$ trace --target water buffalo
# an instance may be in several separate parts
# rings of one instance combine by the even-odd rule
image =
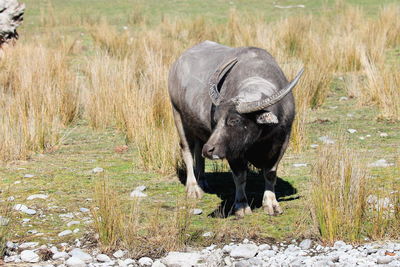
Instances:
[[[231,48],[211,41],[205,41],[185,51],[173,64],[169,73],[169,92],[173,110],[174,119],[179,136],[183,159],[186,165],[187,171],[186,191],[189,197],[200,198],[204,192],[200,186],[204,181],[204,157],[211,159],[226,159],[232,171],[234,181],[236,188],[234,210],[236,215],[241,217],[251,213],[245,192],[247,171],[249,163],[262,170],[265,181],[265,189],[262,202],[264,210],[271,215],[283,213],[274,194],[277,167],[288,145],[293,120],[295,113],[295,106],[292,91],[303,72],[302,69],[290,84],[272,56],[266,51],[260,48],[250,47]]]

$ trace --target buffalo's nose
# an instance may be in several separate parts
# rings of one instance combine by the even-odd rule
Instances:
[[[203,156],[209,158],[213,157],[212,156],[212,154],[215,149],[215,147],[207,144],[206,143],[203,147],[202,152]]]

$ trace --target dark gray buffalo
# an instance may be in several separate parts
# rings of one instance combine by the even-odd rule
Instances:
[[[211,41],[205,41],[185,51],[171,67],[169,75],[169,92],[172,104],[175,122],[180,138],[180,143],[184,160],[187,170],[186,190],[189,197],[200,198],[203,192],[200,186],[204,181],[204,157],[211,159],[226,159],[231,167],[236,188],[234,209],[236,216],[243,216],[251,213],[245,192],[247,171],[249,163],[262,170],[265,181],[265,190],[262,203],[266,212],[271,215],[282,213],[274,192],[277,167],[288,145],[293,120],[295,113],[295,107],[292,90],[300,78],[303,70],[289,83],[282,71],[272,56],[263,49],[252,47],[231,48]]]

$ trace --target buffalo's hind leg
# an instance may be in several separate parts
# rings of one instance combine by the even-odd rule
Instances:
[[[182,154],[183,160],[186,166],[187,179],[186,180],[186,192],[188,197],[193,198],[198,198],[198,199],[202,197],[204,193],[202,189],[200,188],[198,184],[194,173],[193,164],[194,141],[188,139],[187,135],[185,133],[181,117],[178,111],[173,107],[173,114],[175,123],[180,139],[180,143]]]
[[[229,164],[232,171],[233,179],[236,187],[235,194],[235,200],[233,208],[234,212],[237,217],[244,217],[244,216],[252,213],[249,205],[245,191],[247,176],[247,162],[242,160],[228,160]]]
[[[282,158],[285,151],[288,145],[289,139],[289,135],[287,135],[281,147],[277,150],[277,154],[275,156],[273,160],[274,162],[272,167],[263,167],[263,174],[265,182],[265,189],[263,197],[263,201],[262,204],[265,211],[270,215],[278,215],[283,213],[283,212],[276,198],[275,191],[275,186],[277,177],[276,176],[277,168],[279,163]]]

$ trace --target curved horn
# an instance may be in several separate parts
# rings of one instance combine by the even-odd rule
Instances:
[[[251,102],[237,102],[236,106],[236,110],[240,113],[249,113],[262,110],[278,102],[288,94],[295,86],[298,82],[304,71],[304,67],[300,71],[292,81],[281,90],[277,92],[271,96],[263,99]]]
[[[209,94],[213,104],[217,106],[220,102],[221,101],[220,94],[218,90],[218,85],[220,82],[221,78],[223,78],[227,73],[227,72],[231,70],[234,65],[238,62],[238,58],[234,58],[219,67],[216,71],[211,77],[209,81],[210,86],[209,90]]]

